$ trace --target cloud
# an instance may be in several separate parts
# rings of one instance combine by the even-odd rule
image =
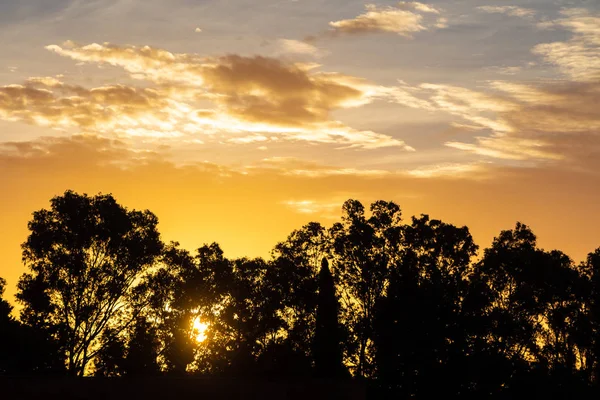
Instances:
[[[58,172],[76,168],[82,172],[89,168],[105,167],[118,168],[138,167],[150,163],[162,162],[163,158],[159,153],[150,151],[141,151],[132,149],[123,141],[91,135],[75,135],[66,137],[42,137],[32,141],[8,142],[0,142],[0,158],[3,162],[3,167],[25,168],[28,166],[34,170],[46,168],[48,172]]]
[[[79,86],[65,84],[54,77],[35,77],[27,80],[24,84],[0,86],[0,118],[12,121],[17,121],[64,130],[75,128],[85,131],[127,136],[146,135],[152,130],[159,136],[175,135],[174,126],[176,118],[176,102],[155,90],[147,88],[136,88],[120,85],[103,86],[90,89]]]
[[[123,68],[130,73],[133,78],[151,81],[157,83],[171,83],[175,82],[198,88],[203,85],[202,74],[203,66],[208,63],[207,59],[194,54],[175,54],[168,51],[147,46],[139,47],[134,46],[122,47],[107,43],[101,44],[95,43],[81,46],[71,41],[66,41],[62,46],[56,45],[48,45],[46,49],[60,55],[77,61],[110,65]]]
[[[570,31],[573,35],[569,41],[540,44],[533,48],[533,53],[542,56],[546,62],[556,65],[566,75],[575,81],[600,81],[600,14],[593,14],[586,10],[576,9],[562,11],[564,18],[539,24],[543,28],[561,28]]]
[[[502,75],[507,75],[511,76],[517,74],[523,70],[523,66],[499,66],[495,67],[491,67],[487,68],[487,69]]]
[[[405,172],[409,176],[417,178],[440,178],[440,177],[457,179],[467,178],[471,179],[478,178],[489,177],[488,170],[485,163],[444,163],[435,165],[425,166],[409,170]]]
[[[453,163],[446,163],[427,165],[420,167],[394,170],[372,169],[326,165],[294,157],[270,157],[243,168],[250,173],[275,172],[281,176],[318,179],[323,178],[334,178],[351,177],[376,180],[385,180],[394,178],[401,179],[411,179],[415,178],[426,179],[469,179],[480,180],[493,178],[489,162]]]
[[[487,159],[494,159],[523,166],[544,163],[559,163],[564,167],[593,172],[598,168],[600,162],[596,161],[600,156],[600,115],[597,110],[600,98],[600,17],[584,10],[563,11],[564,18],[546,23],[544,27],[558,27],[572,31],[572,36],[568,41],[537,45],[532,51],[543,57],[565,74],[567,79],[561,80],[522,83],[505,81],[489,81],[473,89],[451,85],[428,83],[412,86],[400,81],[398,86],[390,90],[389,97],[394,101],[405,106],[435,112],[444,112],[459,118],[453,125],[464,126],[475,135],[469,140],[455,140],[444,143],[448,147],[468,152]]]
[[[329,34],[334,36],[345,34],[360,34],[380,32],[394,33],[406,37],[411,37],[415,33],[427,30],[432,26],[439,28],[443,28],[447,26],[447,20],[444,18],[434,18],[430,24],[426,24],[425,20],[429,21],[430,17],[425,18],[425,15],[430,14],[436,15],[440,13],[438,9],[432,6],[417,2],[400,2],[396,7],[381,7],[371,4],[366,5],[366,12],[351,19],[347,19],[329,22],[332,29]]]
[[[335,218],[335,215],[340,212],[336,212],[340,209],[340,201],[336,202],[324,203],[314,200],[288,200],[281,203],[301,214],[320,214],[329,213],[334,215],[328,216],[330,218]]]
[[[482,12],[489,13],[497,13],[517,17],[529,19],[533,18],[536,14],[536,11],[532,9],[515,6],[480,6],[476,8]]]
[[[256,135],[275,137],[281,140],[299,141],[337,145],[341,148],[357,148],[372,149],[384,147],[397,147],[414,150],[399,139],[371,131],[356,130],[330,117],[337,110],[363,106],[381,98],[384,90],[362,79],[337,73],[324,72],[272,57],[229,55],[205,58],[195,54],[174,54],[162,49],[104,44],[79,45],[67,41],[63,46],[53,45],[46,47],[51,51],[74,60],[124,68],[132,77],[156,85],[150,88],[138,89],[127,86],[88,89],[76,88],[86,101],[82,104],[72,105],[72,88],[66,85],[52,86],[43,81],[35,84],[45,86],[32,92],[31,82],[19,89],[5,88],[5,91],[21,91],[44,97],[46,110],[32,110],[29,102],[15,101],[13,105],[21,104],[22,110],[12,112],[5,118],[24,118],[18,113],[39,115],[26,121],[40,124],[43,117],[55,126],[63,125],[89,129],[99,133],[105,133],[112,129],[119,134],[148,137],[203,136],[202,141],[209,135],[226,141],[251,142]],[[106,103],[99,95],[104,92],[116,101],[125,97],[131,99],[117,104]],[[198,102],[211,102],[214,108],[195,108]],[[298,48],[299,43],[287,41],[285,45]]]
[[[179,240],[185,248],[194,249],[206,242],[218,241],[230,257],[267,255],[273,244],[310,220],[321,220],[335,213],[339,218],[342,202],[350,197],[360,199],[364,204],[381,199],[398,201],[406,216],[426,212],[447,222],[469,226],[479,243],[484,244],[501,230],[510,228],[518,218],[533,226],[546,247],[563,245],[562,249],[579,258],[597,245],[600,215],[592,212],[600,200],[600,176],[559,168],[508,168],[488,164],[476,165],[445,164],[422,167],[419,173],[389,173],[376,177],[358,174],[322,174],[315,176],[290,173],[299,169],[325,170],[335,168],[299,160],[281,158],[264,161],[273,168],[238,169],[225,165],[198,163],[184,167],[165,161],[161,154],[133,151],[125,142],[90,136],[77,136],[72,138],[49,138],[0,146],[0,170],[2,195],[0,213],[4,228],[0,234],[0,250],[10,267],[4,272],[14,283],[22,271],[19,246],[26,237],[31,212],[47,206],[50,198],[69,189],[92,194],[100,192],[113,193],[120,203],[136,209],[150,209],[158,216],[164,241]],[[482,168],[491,179],[456,179],[457,170]],[[561,230],[556,229],[557,210],[560,210]],[[261,227],[261,235],[255,235],[257,225]],[[467,178],[479,172],[464,174]],[[29,190],[22,190],[25,181]]]
[[[287,54],[304,55],[319,58],[324,56],[326,52],[311,44],[304,41],[295,40],[291,39],[280,39],[277,41],[278,53],[281,54]]]
[[[410,95],[416,98],[397,97],[396,101],[410,107],[448,113],[468,122],[469,130],[479,132],[472,143],[453,141],[445,143],[449,147],[462,150],[482,156],[504,160],[523,161],[531,160],[544,161],[554,161],[563,160],[577,164],[590,159],[592,154],[600,154],[600,117],[596,106],[600,101],[600,83],[582,82],[560,82],[533,84],[522,84],[503,81],[490,81],[487,86],[477,91],[449,85],[431,84],[423,84],[416,88],[412,88]],[[483,136],[486,132],[491,135]]]
[[[268,171],[275,172],[283,176],[298,177],[315,178],[334,177],[349,176],[369,178],[379,178],[391,175],[393,172],[382,170],[361,169],[357,168],[329,166],[306,160],[294,157],[270,157],[245,167],[245,171],[265,172]]]
[[[476,137],[477,143],[473,144],[458,142],[447,142],[446,146],[471,152],[476,154],[500,159],[521,161],[531,159],[540,159],[559,160],[564,158],[562,155],[543,150],[549,145],[542,141],[519,138],[515,138],[499,136],[491,137]]]

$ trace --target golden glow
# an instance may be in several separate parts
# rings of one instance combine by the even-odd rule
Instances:
[[[208,324],[201,321],[200,317],[196,317],[193,321],[192,326],[192,337],[199,343],[201,343],[205,341],[207,337],[206,333],[209,327],[209,325]]]

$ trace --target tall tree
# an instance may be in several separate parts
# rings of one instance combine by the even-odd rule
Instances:
[[[399,206],[392,202],[378,201],[370,206],[371,216],[367,218],[363,205],[357,200],[347,200],[343,206],[342,223],[334,224],[330,231],[333,248],[333,267],[339,279],[342,296],[342,318],[350,332],[350,339],[346,350],[348,363],[352,364],[355,375],[362,377],[370,377],[374,372],[373,326],[376,303],[384,295],[388,282],[390,267],[397,258],[400,246],[401,224],[401,212]]]
[[[150,211],[131,211],[118,204],[111,195],[87,196],[68,191],[51,199],[51,208],[35,212],[28,226],[30,234],[23,246],[23,260],[30,271],[21,277],[17,296],[23,307],[21,318],[23,322],[33,327],[46,330],[59,341],[70,374],[79,375],[86,373],[86,367],[101,349],[103,342],[99,340],[109,328],[117,334],[135,320],[135,315],[131,315],[128,299],[140,278],[153,264],[163,248],[156,226],[159,221]]]
[[[157,360],[159,343],[155,327],[150,324],[144,317],[139,316],[136,320],[132,328],[127,347],[127,355],[125,359],[125,373],[129,376],[147,376],[156,375],[161,371]]]
[[[467,228],[461,228],[424,216],[412,219],[412,224],[404,227],[400,256],[395,262],[390,274],[390,283],[385,295],[378,301],[375,325],[376,363],[378,376],[386,385],[397,388],[404,397],[424,396],[431,398],[441,386],[446,394],[458,394],[464,377],[455,375],[455,371],[462,371],[463,375],[467,373],[458,362],[468,355],[467,339],[470,333],[464,324],[463,303],[468,287],[467,282],[471,258],[475,255],[477,248]]]
[[[45,331],[26,326],[22,324],[12,316],[13,307],[6,300],[2,298],[5,286],[5,280],[0,277],[0,375],[28,374],[45,375],[62,373],[64,369],[61,365],[61,360],[55,341],[47,335]]]
[[[584,297],[585,311],[584,316],[577,325],[577,334],[586,350],[583,355],[582,359],[582,363],[587,372],[588,378],[595,387],[600,389],[600,248],[587,255],[587,260],[581,265],[587,284],[586,296]]]
[[[318,223],[312,222],[292,232],[285,241],[277,244],[272,252],[273,260],[268,269],[265,277],[269,283],[270,287],[276,291],[281,298],[281,306],[284,319],[286,334],[286,340],[292,349],[308,358],[310,357],[313,343],[317,302],[318,284],[318,277],[321,260],[327,253],[328,238],[325,228]]]
[[[537,240],[530,228],[518,222],[515,229],[501,232],[490,248],[486,249],[482,260],[476,265],[472,280],[475,284],[484,283],[478,287],[487,292],[482,321],[487,325],[486,352],[503,361],[495,364],[494,374],[503,378],[499,383],[504,389],[517,390],[526,380],[531,384],[533,374],[548,376],[561,376],[552,383],[563,381],[565,375],[574,376],[582,365],[580,336],[574,324],[581,321],[583,276],[566,255],[558,251],[547,252],[537,247]],[[544,380],[540,385],[547,388],[549,382]]]
[[[339,378],[343,376],[344,369],[342,357],[340,328],[338,320],[338,314],[339,306],[336,294],[334,281],[329,266],[327,259],[323,257],[321,268],[319,274],[319,286],[314,343],[314,349],[313,351],[316,375],[321,378]]]
[[[207,342],[207,347],[211,354],[218,372],[230,374],[245,375],[256,373],[255,367],[257,359],[274,342],[278,340],[283,323],[279,310],[281,306],[281,298],[278,291],[274,289],[268,280],[266,273],[270,265],[261,259],[247,259],[243,258],[231,261],[231,275],[227,282],[223,283],[227,293],[221,302],[219,314],[211,320],[210,336]]]
[[[12,306],[3,298],[6,282],[3,278],[0,278],[0,375],[10,372],[10,370],[13,366],[15,361],[13,347],[14,349],[14,333],[16,326],[16,322],[11,314],[12,310]]]

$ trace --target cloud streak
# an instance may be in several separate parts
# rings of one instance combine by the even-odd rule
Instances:
[[[417,2],[400,2],[397,6],[381,7],[371,4],[366,5],[366,12],[350,19],[346,19],[330,22],[331,31],[327,34],[331,36],[365,34],[382,32],[389,33],[393,33],[410,38],[416,33],[428,30],[434,27],[442,28],[446,27],[447,19],[439,17],[432,18],[428,15],[436,16],[440,14],[439,10],[432,6]]]
[[[0,118],[13,121],[17,121],[64,130],[76,128],[82,131],[92,131],[98,133],[131,136],[138,136],[154,132],[159,136],[176,135],[174,128],[177,118],[177,103],[155,90],[146,88],[136,88],[120,85],[103,86],[90,89],[74,85],[69,85],[49,76],[48,77],[31,78],[21,85],[8,85],[0,87]]]
[[[23,85],[12,85],[1,88],[0,115],[6,119],[18,119],[35,124],[56,127],[74,127],[104,134],[112,130],[119,135],[154,137],[184,137],[204,141],[217,136],[221,140],[243,143],[261,135],[270,139],[330,144],[343,148],[357,148],[372,149],[386,147],[397,147],[414,150],[400,139],[368,130],[356,130],[330,117],[333,111],[364,106],[383,96],[383,90],[362,79],[337,73],[316,71],[312,68],[270,57],[230,55],[206,58],[195,54],[175,54],[162,49],[104,44],[79,45],[67,41],[63,46],[51,45],[46,49],[77,61],[122,68],[134,78],[155,85],[149,88],[137,88],[123,85],[88,89],[70,86],[59,82],[30,81]],[[213,108],[197,106],[209,102]]]
[[[516,6],[480,6],[476,8],[483,12],[493,14],[504,14],[510,16],[522,18],[529,19],[533,18],[537,14],[535,10],[527,8]]]
[[[538,24],[542,29],[559,28],[570,31],[573,35],[569,41],[540,44],[533,49],[533,53],[543,57],[545,61],[557,66],[567,76],[576,81],[600,81],[600,15],[581,9],[562,10],[563,18]]]
[[[567,79],[524,83],[501,81],[489,81],[475,90],[459,86],[429,83],[413,86],[400,82],[393,100],[408,107],[447,113],[462,119],[455,125],[468,127],[468,131],[477,133],[469,140],[446,141],[445,146],[486,158],[506,162],[516,162],[526,165],[561,161],[563,166],[591,172],[596,170],[599,164],[596,160],[600,154],[600,116],[595,105],[600,103],[600,17],[585,10],[563,10],[564,18],[544,23],[543,28],[559,28],[571,31],[572,37],[566,41],[536,45],[532,51],[563,73]]]

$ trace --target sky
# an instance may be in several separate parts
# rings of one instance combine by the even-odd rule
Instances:
[[[532,227],[544,249],[560,248],[577,262],[600,245],[600,1],[532,0],[511,1],[455,0],[419,2],[332,0],[145,0],[0,0],[0,263],[0,276],[7,278],[10,298],[23,271],[20,246],[27,236],[31,212],[48,206],[51,198],[69,189],[88,194],[112,193],[121,204],[134,209],[150,209],[158,216],[164,241],[175,240],[191,250],[216,240],[230,257],[267,256],[275,244],[309,221],[319,221],[328,226],[340,218],[342,202],[352,197],[367,205],[376,200],[393,200],[401,206],[405,220],[422,213],[461,226],[468,225],[478,245],[488,247],[496,234],[520,221]]]

